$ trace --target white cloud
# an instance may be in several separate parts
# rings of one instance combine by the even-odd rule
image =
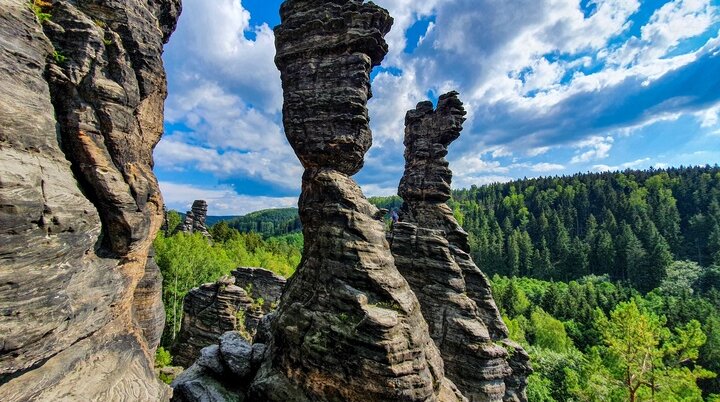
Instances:
[[[363,193],[366,197],[381,197],[379,196],[385,197],[390,196],[397,195],[398,189],[397,187],[390,187],[374,184],[365,184],[361,186]]]
[[[380,147],[387,145],[394,145],[397,150],[402,153],[400,146],[403,142],[405,125],[404,124],[405,115],[408,110],[413,109],[419,101],[425,100],[423,94],[418,88],[413,69],[408,69],[400,76],[393,75],[388,72],[382,72],[377,75],[373,83],[373,97],[368,103],[371,127],[373,131],[373,144]],[[386,144],[390,142],[395,144]]]
[[[507,173],[510,168],[502,166],[500,162],[496,161],[486,161],[477,156],[466,155],[456,160],[450,162],[450,169],[457,175],[474,175],[480,173]]]
[[[303,169],[295,157],[281,153],[275,153],[270,151],[252,152],[226,151],[222,153],[216,150],[188,144],[169,137],[163,139],[156,148],[155,153],[156,166],[170,170],[182,170],[186,167],[211,174],[222,179],[229,179],[235,177],[247,177],[272,183],[286,189],[299,190]]]
[[[710,39],[701,50],[685,51],[677,45],[706,31],[718,18],[717,7],[706,0],[672,0],[657,10],[637,37],[625,38],[641,3],[637,0],[590,0],[594,12],[586,17],[578,0],[520,0],[502,3],[495,0],[375,0],[395,17],[395,24],[387,39],[391,49],[382,66],[391,68],[377,75],[373,84],[374,95],[369,104],[374,147],[366,161],[363,187],[370,196],[395,194],[395,181],[401,176],[405,112],[427,96],[428,89],[436,94],[458,89],[469,113],[464,133],[450,151],[451,166],[455,172],[455,187],[506,181],[520,168],[539,174],[567,169],[562,164],[534,161],[537,156],[572,150],[570,164],[597,163],[608,157],[616,137],[631,134],[650,123],[691,113],[711,131],[717,125],[720,108],[705,110],[679,107],[692,101],[683,96],[667,96],[661,91],[649,92],[657,103],[636,107],[639,91],[696,62],[704,55],[719,51],[720,37]],[[162,140],[155,153],[158,167],[168,170],[200,170],[221,179],[248,178],[266,181],[286,190],[298,190],[302,169],[283,135],[281,121],[282,90],[274,61],[273,33],[267,25],[250,26],[250,15],[239,0],[185,0],[183,17],[165,55],[171,88],[166,110],[168,121],[184,126]],[[436,20],[420,38],[417,49],[411,54],[404,53],[407,43],[406,31],[418,20],[433,16]],[[513,157],[513,165],[506,166],[491,158]],[[615,166],[596,164],[597,169],[623,168],[628,163]],[[638,114],[627,112],[635,107]]]
[[[720,104],[716,105],[716,106],[703,111],[696,114],[703,128],[712,127],[716,125],[720,122]]]
[[[606,171],[620,171],[624,170],[645,167],[649,167],[648,163],[650,160],[650,158],[644,158],[633,161],[624,163],[615,166],[603,165],[594,165],[592,169],[599,172]],[[663,164],[655,164],[656,167]]]
[[[538,172],[543,173],[557,171],[566,169],[565,168],[565,166],[559,164],[549,163],[538,163],[531,166],[531,170],[535,172]]]
[[[167,207],[182,212],[189,210],[194,200],[202,199],[208,202],[208,215],[213,216],[243,215],[257,210],[274,208],[297,207],[297,197],[273,197],[240,195],[232,187],[206,188],[170,182],[160,182],[160,187]]]
[[[173,35],[164,57],[170,67],[170,74],[187,74],[193,79],[198,78],[219,83],[222,87],[244,95],[265,112],[271,113],[278,112],[282,105],[282,93],[278,71],[274,64],[274,36],[272,30],[265,24],[258,26],[250,26],[250,14],[243,6],[240,0],[184,0],[183,11],[176,31]],[[192,86],[191,82],[183,84],[181,88],[177,88],[177,82],[170,76],[174,91],[170,93],[171,98],[180,89]],[[255,40],[246,39],[246,34],[255,34]]]
[[[229,148],[250,151],[270,150],[277,151],[287,154],[291,152],[289,145],[278,122],[274,118],[246,105],[242,98],[228,92],[217,83],[196,78],[186,92],[177,93],[166,102],[166,120],[171,123],[182,122],[193,131],[194,142],[201,142],[219,149]]]
[[[589,150],[580,153],[576,155],[571,159],[570,163],[574,164],[587,162],[607,158],[612,147],[614,140],[612,137],[607,137],[594,136],[575,143],[575,148],[584,149],[590,148]]]
[[[532,148],[526,151],[526,155],[530,157],[534,157],[542,155],[550,151],[552,147],[545,146],[541,146],[543,147],[538,147]]]

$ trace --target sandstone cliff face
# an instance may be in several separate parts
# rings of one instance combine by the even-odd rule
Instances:
[[[492,297],[489,281],[470,259],[467,235],[456,221],[451,210],[446,203],[450,198],[451,172],[445,159],[448,145],[460,135],[465,113],[463,106],[454,91],[440,97],[435,111],[431,102],[423,102],[407,113],[405,139],[405,172],[399,187],[399,194],[404,200],[399,223],[394,225],[392,236],[392,248],[397,267],[410,284],[421,303],[423,314],[429,325],[431,335],[441,352],[447,375],[471,401],[525,401],[526,378],[530,371],[529,358],[524,350],[507,339],[508,333]]]
[[[177,365],[188,367],[200,356],[200,350],[208,346],[215,344],[223,333],[236,330],[240,325],[244,326],[240,319],[253,303],[252,299],[245,290],[235,285],[235,280],[231,277],[220,278],[216,283],[205,284],[188,292],[183,301],[183,320],[177,340],[173,346],[173,362]]]
[[[55,1],[49,10],[53,18],[41,25],[24,0],[4,0],[0,6],[0,401],[52,400],[158,400],[167,398],[168,390],[152,373],[152,356],[161,328],[157,272],[148,259],[148,250],[162,220],[162,201],[152,169],[152,149],[161,136],[166,85],[161,56],[163,43],[169,38],[180,10],[179,0],[123,0]]]

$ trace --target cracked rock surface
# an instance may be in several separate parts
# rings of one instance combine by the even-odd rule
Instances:
[[[368,202],[351,176],[362,167],[364,156],[372,141],[366,105],[371,95],[369,75],[372,68],[380,64],[388,49],[383,37],[390,29],[392,21],[387,11],[371,3],[349,0],[342,1],[288,0],[281,7],[281,24],[275,29],[277,54],[276,63],[281,72],[284,92],[283,118],[287,137],[305,169],[299,206],[305,244],[303,259],[295,275],[289,280],[271,327],[272,338],[268,346],[269,359],[262,366],[247,395],[258,400],[333,400],[373,401],[404,400],[408,401],[455,400],[463,398],[444,376],[443,364],[437,349],[430,338],[416,298],[408,284],[395,267],[378,209]]]

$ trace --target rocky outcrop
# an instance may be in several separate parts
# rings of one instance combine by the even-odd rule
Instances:
[[[460,136],[465,112],[456,92],[440,96],[436,110],[431,102],[423,102],[407,113],[405,139],[405,172],[399,187],[399,194],[404,200],[399,222],[393,226],[392,249],[397,267],[410,284],[419,299],[433,339],[441,352],[447,375],[471,401],[526,401],[525,390],[527,376],[530,372],[529,357],[521,347],[509,341],[507,329],[492,298],[489,281],[473,262],[469,255],[468,235],[458,224],[446,203],[450,198],[452,174],[445,159],[448,145]]]
[[[207,211],[208,207],[207,202],[203,200],[195,200],[190,211],[186,212],[184,220],[175,228],[174,233],[180,232],[189,233],[200,233],[207,238],[212,238],[206,226]]]
[[[0,401],[55,400],[166,400],[170,390],[154,378],[152,349],[157,345],[158,288],[152,284],[155,269],[148,262],[148,250],[162,220],[162,200],[152,169],[152,149],[161,136],[166,85],[161,56],[163,46],[173,29],[180,9],[179,0],[130,0],[56,1],[41,11],[51,14],[51,19],[41,24],[25,0],[7,0],[0,3]]]
[[[271,338],[268,348],[269,357],[260,369],[248,393],[249,399],[277,401],[285,400],[414,401],[460,399],[453,384],[444,378],[443,365],[437,349],[430,338],[415,295],[395,267],[385,235],[381,212],[365,199],[359,187],[350,177],[362,167],[365,153],[372,143],[366,106],[370,93],[369,75],[372,68],[380,63],[388,49],[383,37],[390,29],[392,20],[385,10],[371,3],[353,0],[338,1],[288,0],[281,7],[282,24],[275,28],[277,54],[276,63],[281,72],[284,94],[283,120],[287,137],[305,169],[299,206],[305,244],[302,263],[288,283],[271,326]]]
[[[228,331],[237,331],[248,341],[252,340],[261,321],[275,309],[286,280],[262,268],[240,267],[232,272],[232,276],[221,278],[215,283],[205,284],[188,292],[183,301],[183,319],[177,340],[173,346],[174,363],[188,368],[200,355],[201,349],[217,343],[221,335]]]
[[[156,350],[160,343],[165,321],[165,309],[162,300],[162,275],[159,267],[154,259],[155,251],[151,249],[148,256],[144,275],[136,287],[133,298],[134,302],[132,312],[137,324],[142,331],[151,355],[154,355]]]

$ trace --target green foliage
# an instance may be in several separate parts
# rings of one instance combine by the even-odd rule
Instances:
[[[243,233],[256,233],[260,234],[264,237],[278,236],[301,231],[302,227],[297,208],[285,208],[283,209],[272,209],[259,211],[248,214],[244,216],[232,218],[226,221],[228,226]]]
[[[52,7],[52,3],[48,1],[44,0],[31,0],[28,4],[28,6],[35,15],[39,23],[41,24],[47,21],[51,20],[52,15],[47,11],[50,11]]]
[[[536,373],[530,375],[528,379],[527,394],[529,401],[546,402],[554,402],[557,400],[552,397],[552,391],[553,385],[550,379]]]
[[[155,359],[155,367],[158,368],[169,366],[172,364],[172,357],[169,351],[167,351],[163,346],[157,348]]]
[[[67,61],[67,57],[57,50],[54,50],[53,55],[53,59],[59,64],[63,64]]]
[[[390,210],[394,209],[399,210],[403,204],[403,200],[398,196],[391,196],[387,197],[371,197],[367,200],[377,207],[381,209],[385,209]]]
[[[694,288],[703,273],[703,269],[696,262],[688,261],[676,261],[671,264],[667,272],[667,276],[660,285],[660,289],[664,294],[676,296],[683,296],[694,291]]]
[[[562,322],[548,314],[540,308],[536,308],[531,314],[530,325],[532,335],[531,339],[533,344],[539,347],[557,352],[567,352],[574,348],[572,341],[567,335],[565,328]]]
[[[220,222],[224,222],[230,228],[235,229],[242,233],[257,233],[261,235],[265,238],[290,234],[295,234],[301,232],[302,228],[297,208],[282,208],[278,209],[270,209],[253,212],[243,216],[213,217],[208,217],[207,221],[209,225],[217,226]],[[390,210],[394,209],[399,210],[402,205],[402,199],[396,195],[389,197],[372,197],[368,199],[372,204],[379,208]]]
[[[530,354],[535,372],[529,380],[528,392],[535,401],[624,401],[633,400],[682,401],[702,401],[702,393],[718,393],[718,381],[716,375],[720,370],[720,314],[713,301],[691,291],[693,280],[681,281],[675,291],[659,288],[642,297],[632,290],[610,282],[607,277],[589,276],[578,282],[563,283],[542,281],[528,278],[509,278],[494,276],[492,282],[494,295],[502,311],[511,337],[525,346]],[[695,272],[696,264],[672,263],[671,275],[688,270]]]
[[[302,236],[298,234],[264,240],[260,235],[253,233],[244,234],[227,227],[227,233],[210,242],[198,233],[192,234],[178,233],[168,238],[160,232],[154,243],[156,253],[155,257],[163,275],[163,298],[166,308],[166,327],[163,337],[163,345],[170,345],[180,328],[183,297],[193,288],[205,283],[213,282],[240,266],[259,267],[265,268],[285,277],[290,277],[294,272],[301,259]],[[261,308],[264,301],[257,301]]]
[[[720,166],[707,166],[664,170],[632,171],[613,173],[579,174],[567,177],[528,179],[505,183],[454,191],[450,205],[470,235],[472,256],[483,272],[508,276],[530,276],[540,279],[570,282],[591,274],[608,275],[612,280],[629,282],[634,288],[646,293],[657,287],[665,279],[672,260],[690,260],[705,268],[720,258]]]
[[[172,210],[167,212],[167,224],[168,230],[172,233],[182,221],[183,220],[181,216],[177,211]]]

